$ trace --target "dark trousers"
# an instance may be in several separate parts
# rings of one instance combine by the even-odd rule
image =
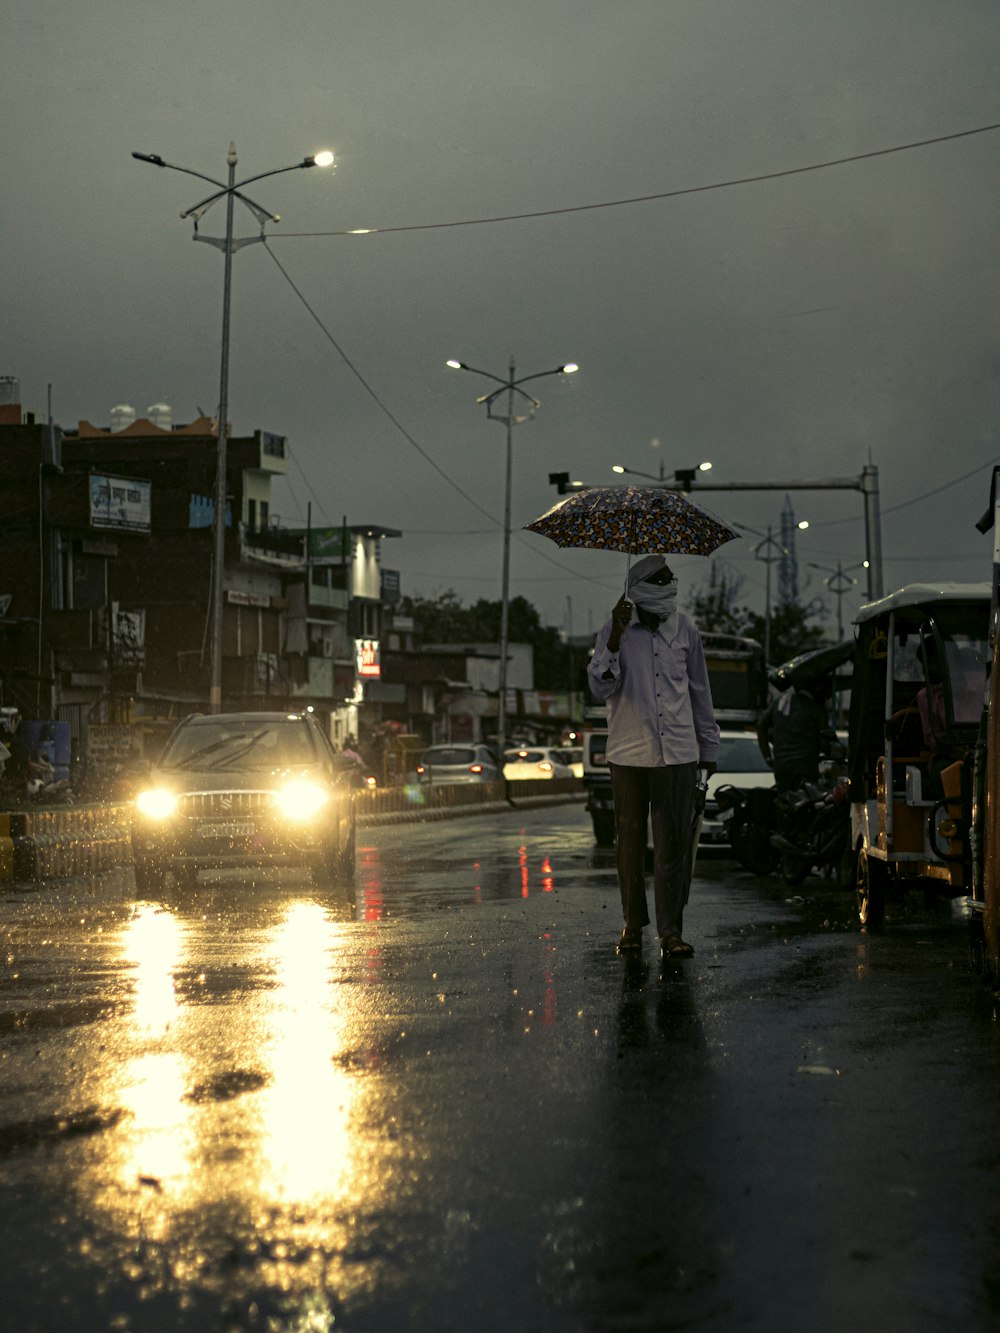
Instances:
[[[645,861],[647,816],[651,822],[653,842],[653,871],[656,930],[661,939],[681,932],[683,910],[689,890],[692,870],[694,803],[697,766],[696,762],[652,768],[610,764],[614,801],[618,873],[625,926],[636,930],[649,923],[645,885]]]

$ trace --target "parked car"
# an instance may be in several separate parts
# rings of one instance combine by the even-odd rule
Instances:
[[[699,839],[699,848],[725,847],[730,844],[725,822],[716,799],[716,793],[721,786],[730,785],[743,789],[773,787],[775,777],[761,753],[754,731],[721,730],[716,773],[709,778],[705,809]]]
[[[418,761],[416,770],[418,781],[422,783],[480,783],[496,780],[499,776],[499,769],[493,752],[486,745],[470,743],[432,746],[423,751]]]
[[[584,770],[583,761],[583,751],[582,747],[561,747],[560,752],[570,767],[572,772],[573,776],[582,779]]]
[[[356,761],[337,753],[310,714],[248,712],[189,716],[176,728],[134,799],[131,835],[135,881],[140,893],[160,889],[169,870],[180,880],[193,883],[201,869],[258,866],[307,865],[318,884],[354,873]]]
[[[569,751],[561,747],[531,746],[505,751],[503,773],[504,779],[511,780],[568,778],[575,776],[566,757]]]

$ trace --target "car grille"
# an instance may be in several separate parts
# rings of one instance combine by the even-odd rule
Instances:
[[[215,818],[219,819],[256,814],[269,814],[273,808],[273,797],[270,792],[251,791],[192,793],[181,796],[180,811],[186,817],[198,819]]]

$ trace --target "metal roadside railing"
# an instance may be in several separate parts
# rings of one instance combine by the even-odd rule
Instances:
[[[132,806],[127,802],[27,809],[0,814],[0,882],[18,882],[94,874],[131,862],[130,826]],[[515,809],[584,801],[586,795],[578,779],[499,781],[479,784],[405,785],[357,792],[357,820],[361,827],[494,812],[498,814]]]

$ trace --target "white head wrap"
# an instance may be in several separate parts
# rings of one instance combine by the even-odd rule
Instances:
[[[648,576],[659,571],[666,563],[666,557],[660,554],[653,554],[644,557],[631,566],[628,576],[628,585],[630,589],[634,583],[647,580]]]
[[[670,638],[676,631],[678,620],[675,604],[679,585],[675,575],[667,585],[648,583],[649,578],[663,568],[667,562],[663,555],[656,554],[645,557],[630,568],[628,579],[628,595],[639,607],[659,617],[665,634]]]

